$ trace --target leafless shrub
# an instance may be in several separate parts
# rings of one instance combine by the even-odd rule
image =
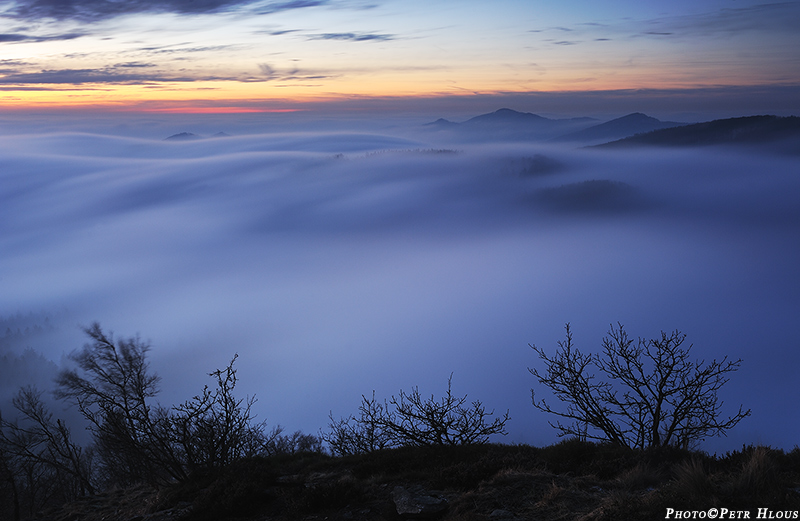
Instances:
[[[566,404],[566,410],[556,410],[543,400],[537,400],[532,390],[533,405],[538,409],[573,422],[551,424],[560,431],[560,435],[604,441],[634,448],[643,448],[664,446],[691,447],[708,436],[723,435],[751,413],[740,406],[735,414],[727,418],[721,417],[722,403],[716,394],[728,380],[727,375],[739,368],[742,361],[714,360],[707,364],[702,360],[693,362],[689,359],[691,347],[682,348],[686,336],[678,331],[662,333],[660,338],[635,342],[620,325],[612,328],[603,340],[603,355],[584,354],[574,347],[570,327],[566,324],[566,340],[558,343],[559,348],[552,357],[535,346],[531,345],[545,365],[545,370],[529,369],[532,374],[560,400]],[[596,371],[608,380],[599,380],[595,375]]]
[[[0,417],[0,474],[9,485],[14,519],[19,519],[24,510],[29,516],[52,500],[61,502],[94,493],[96,488],[93,474],[91,450],[85,450],[72,440],[70,431],[61,419],[54,420],[41,398],[42,393],[31,386],[21,389],[13,400],[13,405],[19,414],[17,420],[13,422]]]
[[[330,416],[329,431],[322,433],[321,438],[326,443],[333,454],[338,456],[367,453],[394,446],[394,442],[391,432],[385,428],[383,419],[388,415],[385,404],[376,401],[374,390],[370,399],[362,395],[362,402],[359,408],[359,417],[352,416],[335,420],[332,414]]]
[[[376,401],[374,392],[370,400],[363,395],[358,417],[351,416],[337,421],[331,416],[328,433],[323,434],[323,438],[334,454],[343,455],[370,452],[383,448],[405,446],[459,445],[486,443],[493,434],[506,434],[505,425],[510,419],[508,413],[490,420],[494,413],[486,411],[480,400],[467,403],[467,396],[459,397],[453,395],[451,389],[452,374],[445,395],[439,401],[433,396],[424,399],[415,386],[409,394],[403,391],[382,404]]]
[[[291,434],[287,435],[282,434],[283,428],[279,426],[272,429],[271,433],[267,436],[267,440],[263,445],[263,453],[268,456],[289,454],[312,453],[323,453],[323,438],[310,434],[306,434],[298,430]]]
[[[59,373],[57,396],[74,403],[91,426],[105,482],[120,484],[143,482],[154,484],[185,479],[189,473],[199,468],[223,467],[238,459],[263,453],[268,440],[264,423],[255,423],[251,408],[256,398],[237,399],[233,394],[237,381],[234,357],[227,367],[209,373],[217,385],[211,389],[207,385],[200,394],[178,406],[167,408],[151,402],[158,392],[159,377],[150,372],[146,359],[149,346],[137,337],[115,341],[112,334],[106,334],[97,323],[84,330],[92,341],[70,357],[78,367]]]
[[[179,406],[174,407],[170,420],[173,433],[172,437],[182,451],[186,465],[192,470],[201,467],[224,467],[238,459],[258,453],[267,441],[264,435],[265,422],[254,424],[251,409],[256,399],[252,397],[238,399],[232,394],[237,382],[236,371],[233,366],[239,355],[235,355],[226,368],[208,374],[216,380],[216,387],[213,391],[206,386],[201,394]]]
[[[152,404],[150,400],[158,393],[159,376],[149,372],[146,355],[150,347],[137,337],[115,341],[112,334],[103,332],[99,324],[95,323],[84,330],[91,340],[82,350],[69,355],[78,368],[63,371],[58,375],[56,395],[75,404],[82,415],[89,422],[106,479],[124,484],[142,481],[153,483],[174,478],[186,478],[185,470],[169,437],[169,413]]]

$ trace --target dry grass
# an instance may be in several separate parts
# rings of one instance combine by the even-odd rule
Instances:
[[[495,445],[393,449],[372,454],[339,458],[304,455],[241,461],[226,471],[200,476],[154,495],[142,489],[113,492],[74,504],[57,513],[39,518],[43,521],[133,519],[159,510],[174,521],[280,521],[312,519],[380,521],[397,519],[390,493],[395,485],[443,491],[451,506],[441,521],[482,521],[544,519],[559,521],[642,520],[663,519],[665,508],[700,509],[713,507],[742,508],[765,506],[774,509],[800,509],[800,494],[792,491],[800,485],[800,450],[788,454],[764,447],[751,447],[719,457],[671,449],[639,451],[572,440],[544,448],[516,445]]]
[[[740,473],[733,479],[733,493],[743,493],[762,492],[773,488],[778,484],[779,478],[779,474],[778,467],[771,454],[772,451],[768,447],[759,446],[752,450],[750,456],[744,464]]]
[[[615,480],[615,484],[621,489],[627,491],[635,491],[653,489],[663,484],[666,480],[665,474],[662,470],[644,462],[640,462],[633,467],[627,470],[623,470]]]
[[[692,499],[702,498],[706,498],[713,494],[714,490],[714,486],[711,477],[702,462],[694,458],[677,465],[674,470],[675,480],[673,486],[674,492],[680,497]]]

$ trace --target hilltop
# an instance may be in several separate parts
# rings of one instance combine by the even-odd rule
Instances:
[[[422,518],[447,520],[506,521],[530,519],[575,520],[662,520],[668,508],[687,510],[717,508],[748,510],[755,519],[758,507],[784,511],[800,509],[800,451],[784,452],[763,447],[747,447],[719,458],[696,452],[667,448],[642,452],[620,447],[572,440],[543,448],[520,445],[479,445],[401,448],[337,458],[315,452],[242,460],[223,470],[195,474],[188,481],[156,490],[141,485],[100,494],[39,515],[40,521],[98,521],[110,519],[126,521],[217,521],[358,520],[375,521]]]
[[[599,143],[623,138],[656,130],[685,125],[684,123],[662,121],[642,113],[637,112],[575,132],[564,135],[554,139],[553,142],[566,142]]]
[[[794,116],[782,117],[771,115],[754,116],[722,119],[658,130],[599,145],[604,148],[618,148],[638,146],[658,146],[662,147],[728,145],[756,145],[792,139],[800,137],[800,118]]]
[[[639,112],[630,114],[601,123],[589,117],[554,119],[504,108],[491,113],[479,115],[459,123],[442,118],[422,126],[425,131],[437,133],[439,137],[470,141],[495,142],[502,141],[568,143],[610,148],[641,146],[669,146],[760,145],[791,140],[800,137],[800,118],[794,116],[782,117],[771,115],[750,116],[715,120],[707,122],[690,124],[671,121],[663,121]],[[790,143],[790,151],[797,152],[800,148]]]
[[[494,141],[506,140],[519,141],[527,141],[531,140],[540,141],[550,139],[563,134],[580,130],[596,124],[597,120],[585,117],[578,118],[556,119],[547,118],[533,113],[521,112],[506,108],[502,108],[494,112],[475,116],[461,123],[453,122],[442,118],[422,126],[424,130],[443,133],[460,139]]]

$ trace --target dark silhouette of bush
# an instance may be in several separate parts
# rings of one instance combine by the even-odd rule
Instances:
[[[392,396],[389,401],[382,404],[376,401],[374,393],[370,399],[363,395],[358,417],[352,416],[338,420],[331,419],[328,432],[322,434],[322,438],[335,455],[367,453],[388,447],[417,446],[464,445],[486,443],[491,435],[506,434],[505,425],[510,419],[508,413],[490,420],[494,413],[487,412],[480,401],[467,402],[467,396],[455,397],[451,390],[452,376],[448,380],[447,393],[438,401],[434,396],[424,399],[416,386],[409,394],[401,390],[398,396]]]
[[[264,456],[268,456],[291,455],[308,453],[319,454],[324,453],[323,441],[320,437],[313,435],[304,433],[299,430],[287,435],[282,434],[284,429],[280,426],[276,426],[270,433],[263,444],[261,450]]]
[[[237,399],[233,393],[237,380],[234,356],[227,367],[210,373],[216,384],[214,388],[205,387],[201,393],[180,405],[170,408],[151,402],[158,392],[159,377],[150,372],[145,358],[150,346],[136,337],[115,341],[112,334],[106,334],[96,322],[85,331],[92,341],[69,357],[78,367],[59,373],[57,395],[75,404],[90,425],[104,480],[107,484],[126,484],[144,482],[156,485],[176,480],[185,480],[190,473],[202,468],[224,467],[240,459],[265,453],[279,432],[267,435],[265,422],[255,423],[251,410],[255,397]]]
[[[233,366],[238,356],[236,354],[225,369],[214,371],[208,375],[215,379],[217,386],[212,392],[207,385],[201,394],[172,409],[169,421],[173,439],[178,445],[186,466],[191,472],[199,467],[223,467],[243,458],[257,455],[263,452],[267,439],[265,435],[266,423],[262,422],[254,424],[251,408],[255,401],[254,396],[239,400],[232,394],[237,382],[237,376]]]
[[[369,453],[382,449],[395,446],[395,441],[390,430],[387,429],[383,420],[389,413],[385,410],[388,406],[376,401],[374,390],[370,399],[362,395],[362,402],[359,408],[359,417],[351,416],[337,420],[330,414],[329,430],[321,434],[322,439],[333,454],[338,456]]]
[[[1,497],[9,507],[7,512],[0,511],[0,518],[19,520],[23,515],[30,516],[48,505],[66,502],[95,492],[96,488],[92,465],[92,450],[85,450],[73,441],[70,431],[61,419],[55,421],[42,400],[42,393],[33,387],[23,387],[13,399],[13,404],[19,415],[15,422],[0,417],[0,479],[6,485]]]
[[[92,341],[68,357],[78,368],[61,371],[57,379],[56,396],[74,404],[89,423],[105,482],[127,484],[141,482],[156,483],[186,478],[186,469],[172,437],[172,419],[169,411],[150,401],[158,392],[159,377],[149,371],[146,355],[151,347],[137,337],[115,341],[113,334],[103,332],[99,324],[95,323],[84,331]]]
[[[660,338],[647,340],[641,338],[636,342],[628,336],[621,325],[612,328],[603,340],[602,355],[584,354],[574,347],[569,324],[566,324],[566,340],[558,342],[559,348],[552,358],[536,346],[530,345],[545,364],[545,370],[529,369],[534,376],[560,400],[566,404],[566,410],[556,410],[543,400],[537,400],[532,389],[532,404],[540,410],[572,422],[568,424],[550,423],[564,436],[603,441],[633,448],[644,448],[666,446],[691,447],[708,436],[723,435],[751,413],[740,406],[735,414],[727,418],[721,417],[721,405],[717,393],[728,380],[727,375],[739,368],[742,360],[728,361],[727,357],[709,362],[689,360],[691,346],[682,348],[686,336],[678,331],[662,333]],[[604,376],[607,380],[597,380],[596,373]]]

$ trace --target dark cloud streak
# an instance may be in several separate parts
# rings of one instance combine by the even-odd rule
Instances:
[[[270,14],[290,10],[321,6],[330,4],[328,0],[295,0],[293,1],[271,3],[254,11],[258,14]]]
[[[307,38],[310,40],[330,40],[351,41],[355,41],[359,42],[364,41],[387,41],[396,39],[394,35],[388,34],[353,33],[324,33],[322,34],[312,35]]]
[[[202,14],[230,11],[255,4],[258,0],[128,0],[124,1],[104,0],[18,0],[7,14],[16,19],[35,21],[46,19],[65,20],[73,20],[83,22],[93,22],[128,14],[151,13]],[[293,1],[271,3],[257,9],[256,14],[268,14],[329,4],[329,0],[291,0]]]
[[[71,40],[85,36],[85,33],[67,33],[59,35],[49,36],[35,36],[19,33],[6,33],[4,34],[0,34],[0,43],[19,43],[40,42],[64,40]]]
[[[76,85],[101,83],[106,84],[147,84],[157,82],[191,82],[209,79],[213,80],[228,79],[218,77],[202,78],[194,76],[173,76],[165,74],[132,74],[128,72],[118,72],[114,67],[104,69],[57,69],[43,70],[36,72],[10,72],[0,79],[0,85],[22,85],[41,84],[48,85],[63,84]],[[120,69],[127,69],[132,65],[122,65]],[[132,67],[149,67],[145,64]]]

